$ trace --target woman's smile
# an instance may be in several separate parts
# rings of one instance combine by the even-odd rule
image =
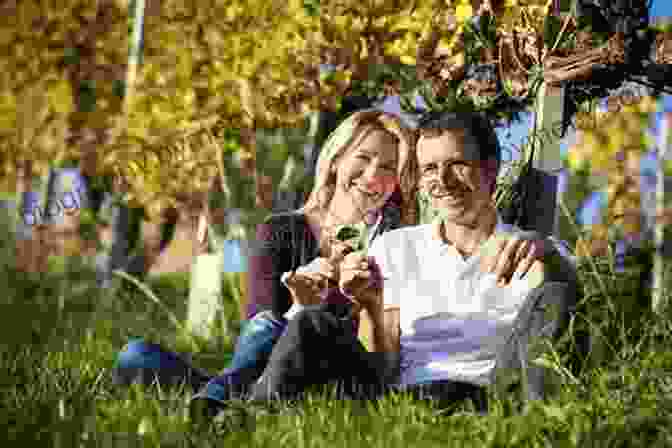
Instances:
[[[376,201],[383,197],[383,193],[375,191],[368,189],[364,186],[357,183],[351,183],[350,188],[351,191],[355,191],[358,195],[363,197],[370,201]]]

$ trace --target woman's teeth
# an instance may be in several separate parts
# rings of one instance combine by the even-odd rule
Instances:
[[[369,191],[356,186],[354,188],[358,191],[363,195],[371,199],[377,198],[380,194],[380,193],[375,192],[371,192]]]

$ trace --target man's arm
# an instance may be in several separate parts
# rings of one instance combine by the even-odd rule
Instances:
[[[389,307],[385,309],[380,299],[379,305],[365,311],[370,321],[370,325],[369,332],[366,336],[371,343],[371,351],[375,352],[398,353],[400,348],[400,334],[399,307]]]
[[[364,337],[369,341],[369,349],[372,353],[371,360],[377,365],[384,382],[389,383],[393,383],[397,381],[400,373],[400,339],[399,306],[388,306],[386,310],[381,299],[378,303],[381,306],[370,307],[362,312],[369,324],[366,333]]]

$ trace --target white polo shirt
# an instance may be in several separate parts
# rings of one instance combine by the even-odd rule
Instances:
[[[386,307],[399,306],[401,333],[400,340],[402,361],[401,384],[406,385],[441,380],[461,381],[484,386],[489,384],[497,350],[512,332],[512,325],[520,306],[531,289],[526,279],[512,280],[507,287],[498,287],[495,274],[481,272],[480,267],[480,250],[465,260],[453,246],[432,237],[432,223],[392,230],[378,237],[369,248],[369,255],[375,257],[384,278],[384,302]],[[495,233],[521,231],[516,227],[504,224],[498,215]],[[556,243],[560,252],[567,256],[567,251]]]

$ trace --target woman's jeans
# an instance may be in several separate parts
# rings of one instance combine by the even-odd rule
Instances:
[[[163,386],[171,386],[184,383],[199,393],[194,398],[206,399],[222,402],[245,393],[250,384],[257,380],[264,368],[275,343],[285,329],[286,320],[277,318],[270,312],[264,311],[257,314],[245,323],[238,339],[230,366],[217,376],[213,376],[193,366],[178,354],[165,350],[161,346],[136,339],[129,342],[119,354],[112,372],[114,384],[123,385],[134,383],[149,385],[156,381]]]

